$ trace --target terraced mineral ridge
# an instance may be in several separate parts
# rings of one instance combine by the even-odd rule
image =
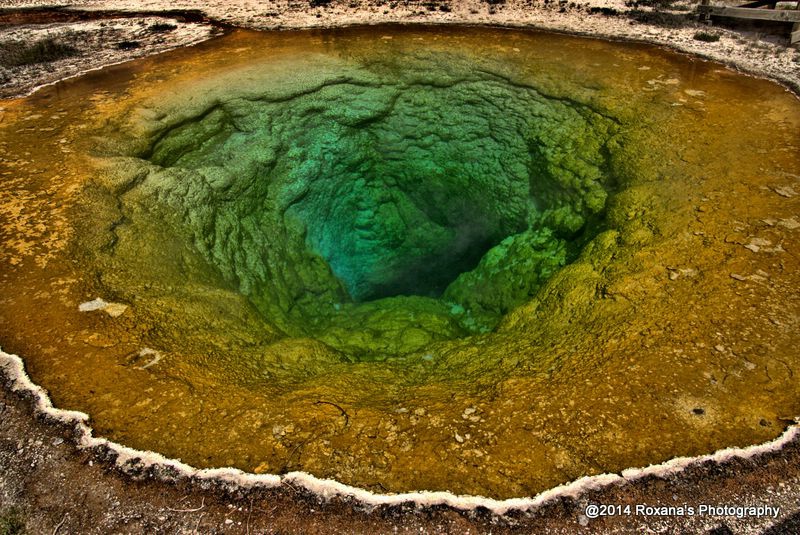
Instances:
[[[154,450],[197,466],[231,466],[258,472],[304,471],[378,491],[441,490],[501,497],[529,495],[576,478],[775,438],[800,410],[798,381],[798,194],[800,190],[800,104],[784,89],[713,64],[648,47],[537,33],[479,28],[376,27],[333,31],[258,33],[239,31],[210,43],[105,70],[6,104],[0,125],[3,150],[0,345],[23,356],[32,378],[49,390],[57,406],[89,412],[97,433],[132,447]]]

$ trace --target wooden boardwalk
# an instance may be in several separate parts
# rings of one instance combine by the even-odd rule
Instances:
[[[794,2],[796,9],[776,9],[777,0],[759,0],[735,7],[717,6],[709,5],[709,0],[704,0],[697,10],[701,21],[711,21],[713,17],[722,17],[731,19],[774,22],[793,23],[790,35],[790,44],[800,44],[800,0]]]

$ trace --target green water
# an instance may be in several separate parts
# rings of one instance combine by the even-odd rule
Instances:
[[[220,99],[161,122],[141,142],[135,174],[136,188],[123,202],[150,203],[155,199],[179,213],[197,248],[223,278],[247,296],[268,321],[288,336],[312,336],[353,358],[380,359],[419,350],[433,341],[491,331],[505,314],[530,299],[552,274],[576,256],[581,244],[600,231],[607,197],[616,182],[610,164],[618,122],[582,104],[541,94],[535,87],[494,72],[479,70],[462,54],[438,51],[413,58],[386,56],[362,65],[347,65],[347,72],[332,77],[328,69],[307,72],[299,87],[287,89],[264,78],[258,87],[248,84],[244,95],[231,86]]]

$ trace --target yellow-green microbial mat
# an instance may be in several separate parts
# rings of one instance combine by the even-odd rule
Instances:
[[[738,74],[719,65],[650,47],[539,33],[483,28],[377,27],[326,31],[265,33],[239,31],[205,44],[96,72],[2,105],[0,345],[23,357],[32,379],[48,390],[57,407],[87,411],[97,434],[134,448],[156,451],[198,467],[231,466],[258,473],[305,472],[376,491],[443,490],[502,498],[530,495],[579,477],[774,439],[800,411],[800,306],[800,101],[776,84]]]

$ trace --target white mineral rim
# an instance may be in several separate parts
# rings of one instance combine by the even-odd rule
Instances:
[[[412,503],[420,507],[446,505],[459,510],[470,510],[485,508],[498,515],[503,515],[510,511],[529,511],[537,509],[554,499],[565,497],[576,499],[587,492],[614,485],[622,485],[647,476],[665,477],[677,474],[688,468],[710,462],[720,465],[736,459],[751,459],[767,453],[780,451],[784,446],[793,442],[800,434],[800,417],[780,436],[772,441],[743,448],[726,448],[707,455],[692,457],[678,457],[663,463],[641,468],[629,468],[616,475],[610,473],[584,477],[542,492],[535,496],[500,500],[480,496],[458,495],[445,491],[420,491],[392,494],[380,494],[329,479],[322,479],[304,472],[291,472],[284,475],[247,473],[234,468],[199,469],[152,451],[140,451],[94,435],[87,414],[79,411],[65,410],[54,407],[46,391],[32,381],[25,371],[23,361],[19,356],[6,353],[0,349],[0,368],[8,380],[12,391],[33,396],[35,412],[72,426],[77,432],[77,448],[106,448],[117,455],[115,465],[122,467],[130,462],[141,468],[169,468],[188,478],[211,480],[241,488],[261,487],[265,488],[278,487],[285,483],[293,487],[299,486],[323,499],[338,497],[352,498],[367,506],[398,505]]]

